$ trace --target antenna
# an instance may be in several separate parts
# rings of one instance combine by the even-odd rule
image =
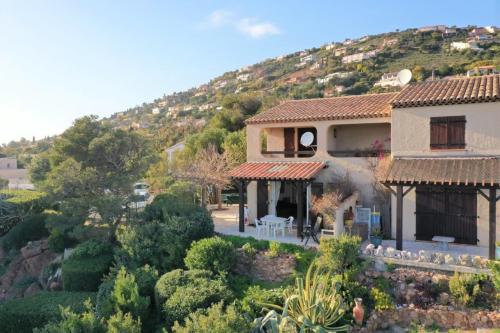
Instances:
[[[300,139],[300,142],[302,146],[306,147],[310,147],[312,144],[314,140],[314,134],[311,132],[306,132],[304,133],[303,133]]]
[[[397,75],[397,80],[401,86],[408,84],[411,81],[412,77],[412,72],[408,69],[404,69],[400,71],[399,71]]]

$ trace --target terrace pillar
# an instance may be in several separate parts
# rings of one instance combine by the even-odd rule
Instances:
[[[397,250],[401,250],[403,249],[402,245],[403,241],[402,242],[403,228],[403,187],[402,185],[398,185],[396,191],[396,248]]]
[[[303,186],[303,182],[299,181],[296,183],[297,187],[297,196],[298,194],[297,203],[297,237],[303,238],[303,209],[304,201]]]
[[[496,204],[497,200],[496,193],[496,188],[491,186],[489,193],[489,259],[494,261],[495,257],[496,235]]]
[[[244,197],[245,183],[244,181],[240,181],[238,182],[239,200],[239,232],[244,232],[245,230],[245,224],[244,217],[245,219],[244,212]]]

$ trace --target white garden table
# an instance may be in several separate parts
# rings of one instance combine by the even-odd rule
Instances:
[[[278,217],[274,215],[267,215],[263,217],[262,216],[261,221],[265,223],[267,229],[268,235],[269,237],[271,229],[274,231],[274,237],[276,237],[276,233],[275,231],[277,227],[282,228],[284,228],[287,218],[279,217]]]

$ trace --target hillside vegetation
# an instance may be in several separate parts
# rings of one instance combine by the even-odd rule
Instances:
[[[391,91],[398,90],[399,86],[385,88],[375,85],[384,73],[396,72],[404,68],[412,69],[414,81],[428,80],[434,74],[435,78],[466,74],[467,70],[483,65],[493,65],[500,70],[500,32],[487,33],[487,39],[481,39],[474,35],[474,26],[461,28],[452,28],[450,33],[439,30],[422,32],[416,29],[379,34],[325,45],[266,60],[234,71],[227,72],[205,84],[185,91],[163,96],[149,103],[144,103],[102,120],[104,124],[114,127],[136,129],[155,139],[155,148],[159,151],[207,127],[219,127],[232,133],[244,127],[244,119],[255,113],[267,109],[285,99],[298,99]],[[23,140],[0,147],[0,154],[19,156],[21,164],[28,165],[32,156],[47,150],[53,139],[47,138],[39,141]],[[475,38],[482,51],[467,50],[453,51],[450,43],[467,41]],[[342,58],[362,52],[369,54],[369,58],[358,62],[346,63]]]

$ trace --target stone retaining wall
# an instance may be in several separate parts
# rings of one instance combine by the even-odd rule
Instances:
[[[470,310],[464,311],[450,310],[445,306],[436,306],[427,310],[411,308],[405,308],[397,310],[378,312],[374,312],[367,321],[366,326],[360,331],[365,332],[373,332],[380,329],[387,329],[395,325],[406,327],[413,323],[425,326],[435,325],[443,329],[458,329],[468,330],[482,328],[500,328],[500,312],[494,311],[474,311]]]

